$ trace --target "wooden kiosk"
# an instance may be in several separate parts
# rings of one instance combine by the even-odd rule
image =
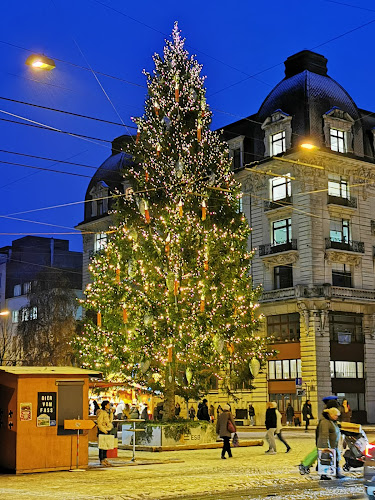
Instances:
[[[28,367],[18,366],[12,367],[0,366],[0,440],[2,451],[0,455],[0,469],[15,473],[27,473],[70,469],[76,467],[77,451],[79,456],[78,468],[88,467],[88,431],[80,431],[78,451],[77,449],[77,429],[66,429],[63,422],[69,419],[79,419],[88,420],[88,393],[89,377],[100,376],[98,372],[72,367]]]

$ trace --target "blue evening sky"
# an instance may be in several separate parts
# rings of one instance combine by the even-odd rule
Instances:
[[[213,112],[213,127],[217,128],[256,112],[266,95],[284,76],[284,59],[303,49],[315,50],[328,58],[328,73],[346,89],[360,108],[375,110],[373,47],[375,23],[375,6],[371,0],[344,0],[340,3],[326,0],[270,0],[266,1],[242,0],[233,3],[221,0],[150,1],[129,2],[124,0],[19,0],[3,5],[0,23],[0,246],[9,245],[12,240],[27,234],[42,233],[47,236],[70,238],[72,250],[82,250],[81,235],[67,235],[83,218],[83,202],[90,177],[110,153],[110,140],[131,130],[123,126],[109,124],[16,103],[5,99],[16,100],[131,125],[130,117],[142,114],[146,89],[142,68],[153,70],[152,54],[163,50],[164,39],[170,35],[174,21],[178,21],[190,53],[196,54],[206,76],[207,100]],[[24,61],[32,52],[43,53],[55,59],[56,69],[46,73],[33,73]],[[93,139],[84,139],[3,120],[11,120],[31,124],[35,122],[74,134],[82,134]],[[76,176],[33,169],[13,163],[65,171],[82,175]],[[57,159],[94,167],[94,168],[56,163]],[[54,161],[21,156],[14,153],[50,158]],[[90,72],[82,66],[111,76]],[[66,207],[50,208],[64,203]]]

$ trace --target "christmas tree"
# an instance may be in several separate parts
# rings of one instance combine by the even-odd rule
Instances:
[[[152,74],[146,72],[148,91],[143,118],[133,118],[138,127],[137,135],[128,148],[134,163],[123,175],[131,188],[118,204],[117,213],[118,224],[112,231],[107,247],[93,259],[91,266],[92,282],[87,288],[84,306],[95,313],[76,342],[83,365],[97,367],[108,373],[122,373],[129,379],[160,389],[165,396],[164,413],[166,418],[174,416],[175,394],[196,395],[199,389],[206,390],[211,376],[217,377],[229,391],[239,382],[251,379],[250,361],[258,360],[262,365],[269,354],[266,339],[256,334],[259,318],[257,299],[260,289],[253,290],[250,274],[252,251],[248,251],[249,224],[240,210],[241,190],[233,175],[227,145],[220,138],[219,133],[210,131],[211,113],[206,102],[202,69],[193,56],[189,57],[176,22],[171,41],[166,41],[163,56],[154,54],[155,69]]]

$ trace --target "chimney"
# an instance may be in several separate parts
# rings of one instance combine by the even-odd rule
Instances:
[[[327,59],[323,56],[314,52],[308,50],[304,50],[287,58],[288,59],[284,62],[285,68],[285,77],[289,78],[306,70],[320,75],[327,76]]]

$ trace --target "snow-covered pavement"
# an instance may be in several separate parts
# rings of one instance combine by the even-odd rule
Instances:
[[[221,460],[219,449],[165,452],[159,453],[137,452],[137,464],[129,464],[131,452],[119,450],[119,459],[113,459],[114,467],[102,469],[95,468],[85,472],[62,472],[31,474],[18,476],[10,475],[0,475],[0,499],[43,499],[66,500],[80,499],[107,500],[135,500],[182,499],[207,498],[210,494],[214,500],[261,498],[270,497],[290,500],[313,499],[321,500],[329,498],[353,499],[366,498],[363,494],[364,490],[361,481],[362,469],[347,474],[349,480],[320,482],[314,470],[307,476],[300,476],[298,469],[298,464],[314,445],[314,430],[307,433],[286,429],[283,434],[293,450],[286,454],[284,444],[277,442],[278,454],[270,456],[265,454],[266,446],[260,447],[234,448],[232,459]],[[264,436],[264,431],[243,434],[244,438]],[[97,448],[90,448],[90,462],[96,461]],[[375,435],[369,436],[372,441]]]

